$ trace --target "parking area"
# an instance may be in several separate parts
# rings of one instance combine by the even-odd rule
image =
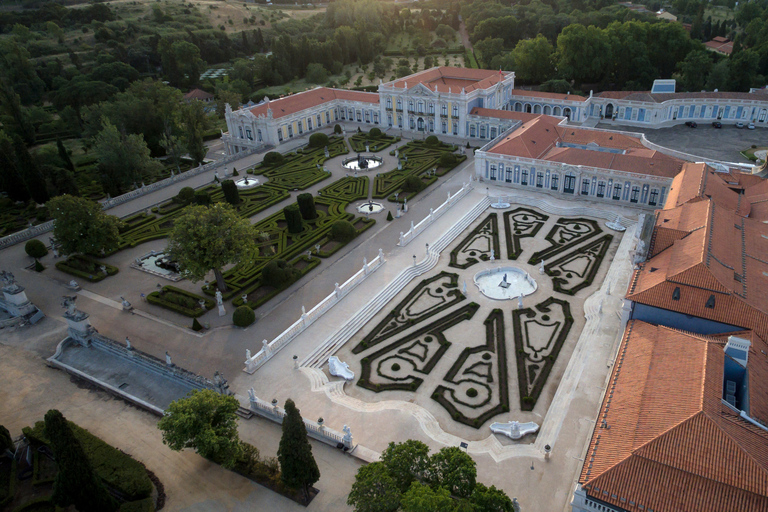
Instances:
[[[750,131],[746,128],[740,129],[731,124],[724,124],[721,129],[714,128],[710,123],[699,123],[697,128],[691,128],[682,124],[677,126],[659,129],[650,129],[633,126],[626,126],[609,123],[599,123],[598,128],[619,130],[644,133],[647,139],[652,142],[668,148],[710,159],[749,164],[749,160],[740,154],[741,151],[755,145],[759,147],[768,145],[766,128],[760,127]]]

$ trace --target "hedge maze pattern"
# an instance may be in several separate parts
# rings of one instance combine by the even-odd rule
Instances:
[[[548,265],[547,274],[553,277],[553,290],[562,293],[573,295],[580,290],[591,285],[598,271],[602,261],[610,246],[614,236],[607,234],[588,244],[576,249]]]
[[[471,319],[480,306],[474,303],[470,303],[413,332],[391,343],[368,356],[362,358],[361,376],[357,383],[358,386],[377,392],[388,390],[400,390],[415,391],[423,383],[423,379],[414,373],[428,375],[447,350],[451,344],[445,337],[443,332],[463,321]],[[374,367],[376,371],[375,377],[371,374]]]
[[[458,246],[451,251],[449,266],[461,269],[465,269],[477,263],[481,260],[485,261],[489,259],[491,254],[492,249],[497,257],[500,252],[499,236],[498,231],[498,218],[496,213],[491,213],[475,228],[462,241]]]
[[[433,277],[423,280],[387,315],[363,339],[351,352],[357,354],[386,340],[440,312],[466,299],[458,289],[458,274],[442,272]]]
[[[458,146],[442,143],[437,146],[428,146],[421,140],[415,140],[399,148],[399,157],[403,162],[403,168],[394,170],[377,175],[374,181],[373,198],[381,198],[390,197],[390,201],[394,199],[393,193],[400,192],[398,199],[403,200],[402,187],[407,177],[412,176],[420,177],[426,186],[437,180],[437,176],[441,176],[455,167],[466,159],[466,155],[456,155],[456,164],[449,168],[439,168],[440,156],[446,153],[453,153]],[[428,171],[439,167],[436,175],[427,176]],[[406,197],[411,198],[417,194],[411,193]]]
[[[548,219],[549,216],[527,208],[522,207],[514,210],[504,212],[505,234],[507,250],[507,257],[511,260],[516,260],[522,252],[521,239],[535,237]]]
[[[597,221],[583,218],[559,218],[554,226],[546,236],[545,239],[551,244],[549,248],[537,252],[532,255],[528,263],[533,265],[537,264],[542,260],[548,259],[575,246],[584,241],[597,235],[602,232]]]
[[[512,311],[516,354],[518,379],[522,410],[529,411],[533,409],[573,323],[569,304],[565,301],[552,297],[533,307]]]
[[[454,420],[472,427],[477,428],[494,416],[509,411],[509,398],[503,311],[495,308],[484,322],[486,329],[486,338],[484,344],[464,349],[446,375],[443,380],[454,385],[450,387],[440,384],[431,396],[449,412]]]
[[[348,177],[342,178],[327,186],[319,190],[319,195],[323,197],[335,199],[349,203],[353,202],[357,200],[364,199],[368,197],[369,179],[366,175],[359,177]]]
[[[273,186],[287,190],[302,190],[329,177],[330,173],[323,170],[322,165],[327,159],[324,153],[324,148],[312,148],[306,147],[293,153],[284,155],[284,161],[275,167],[261,163],[253,169],[253,174],[266,176]],[[339,137],[331,137],[328,145],[329,159],[349,152],[343,138]]]
[[[371,137],[368,133],[362,132],[351,136],[348,140],[353,152],[360,153],[366,152],[366,142],[369,146],[369,152],[380,152],[396,142],[400,141],[400,137],[396,136],[390,136],[383,134],[377,137]]]

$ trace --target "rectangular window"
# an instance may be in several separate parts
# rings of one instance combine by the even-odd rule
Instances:
[[[582,184],[581,194],[584,195],[589,195],[590,180],[588,179],[583,179]]]
[[[495,165],[491,165],[490,170],[490,179],[492,180],[496,180],[496,167]]]
[[[604,181],[600,181],[597,186],[597,190],[596,197],[601,198],[605,196],[605,186],[606,186]]]
[[[658,201],[659,191],[656,189],[652,189],[650,193],[649,201],[648,204],[652,206],[656,206]]]
[[[536,175],[536,187],[539,188],[543,188],[543,173],[539,172]]]
[[[452,131],[453,135],[458,135],[458,125],[457,123],[453,123],[452,126],[453,130]]]
[[[391,109],[392,107],[392,102],[391,98],[387,98],[386,103],[386,107],[387,109]]]
[[[291,138],[293,137],[293,131],[292,126],[289,125],[288,128],[288,137]]]
[[[632,189],[630,198],[630,202],[635,203],[639,202],[640,188],[637,186],[633,186]]]
[[[527,185],[528,183],[528,171],[524,169],[523,171],[522,169],[522,175],[521,184],[523,185]]]
[[[551,180],[551,190],[558,190],[559,181],[559,177],[557,174],[553,174]]]
[[[278,141],[282,141],[283,139],[283,132],[282,128],[279,128],[277,132],[278,134]]]
[[[441,115],[443,116],[447,116],[447,107],[446,105],[442,105],[441,108]]]
[[[613,197],[611,197],[615,200],[620,200],[621,196],[621,192],[622,188],[621,184],[615,184],[614,186],[613,193]]]
[[[452,111],[453,118],[454,117],[459,117],[458,108],[458,106],[453,106]]]
[[[250,129],[246,129],[246,135],[247,139],[252,141],[253,139],[252,133]]]
[[[307,128],[308,130],[312,130],[313,126],[312,120],[313,119],[309,118],[307,120]]]
[[[262,133],[260,129],[258,129],[257,132],[258,141],[261,142],[263,141]]]
[[[243,133],[243,129],[242,127],[238,127],[239,133],[239,138],[244,138]]]

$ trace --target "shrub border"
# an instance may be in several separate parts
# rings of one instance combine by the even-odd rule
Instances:
[[[557,255],[578,245],[603,232],[597,221],[581,217],[574,218],[568,217],[560,217],[545,238],[551,245],[550,247],[534,253],[529,260],[528,263],[532,265],[538,264],[541,260],[545,260]],[[593,225],[594,231],[590,233],[586,233],[583,237],[579,237],[567,243],[562,245],[555,243],[553,237],[559,227],[564,225],[567,222],[583,222]]]
[[[434,276],[420,281],[416,287],[401,301],[352,349],[352,354],[357,354],[375,346],[384,341],[416,324],[421,322],[466,299],[466,297],[457,289],[447,292],[447,295],[453,295],[455,299],[447,302],[432,311],[431,313],[420,315],[397,327],[381,338],[376,339],[378,334],[386,327],[389,322],[397,318],[413,299],[424,288],[433,282],[445,277],[449,277],[451,282],[447,285],[443,285],[448,288],[458,288],[458,274],[443,271]],[[413,323],[409,322],[413,319]]]
[[[452,380],[472,353],[490,350],[496,353],[497,357],[498,382],[499,390],[499,404],[480,415],[473,418],[468,417],[460,411],[444,396],[448,391],[456,402],[454,389],[439,385],[432,394],[432,398],[445,408],[454,420],[474,428],[479,428],[492,417],[510,411],[509,399],[508,376],[503,311],[497,308],[492,311],[484,322],[486,326],[486,344],[478,346],[465,348],[444,378],[448,382],[458,383]],[[493,326],[493,322],[500,322],[494,332]],[[471,408],[479,408],[486,404],[480,404]],[[477,382],[472,379],[463,379],[468,381]],[[496,346],[493,351],[494,341]]]
[[[540,379],[529,396],[527,392],[527,378],[525,364],[526,357],[523,346],[522,326],[520,318],[524,313],[528,318],[538,316],[533,307],[513,311],[513,329],[515,340],[515,351],[516,357],[521,410],[526,411],[532,411],[542,391],[554,364],[574,322],[568,301],[550,297],[544,301],[536,305],[535,309],[542,313],[549,313],[551,304],[560,304],[563,310],[564,320],[562,328],[549,355],[544,359]]]
[[[371,363],[380,357],[409,342],[423,335],[429,334],[435,336],[441,345],[438,351],[420,373],[428,375],[451,344],[441,335],[443,331],[473,317],[480,306],[476,303],[472,302],[406,336],[388,345],[376,352],[362,359],[361,375],[356,384],[361,387],[376,392],[391,390],[402,390],[415,391],[424,380],[415,376],[410,383],[376,384],[370,382],[371,368]],[[444,339],[446,345],[441,344]]]
[[[511,260],[515,260],[521,255],[522,251],[520,240],[523,238],[535,237],[548,220],[549,216],[528,208],[521,207],[511,211],[505,211],[503,215],[505,227],[505,235],[507,250],[507,258]],[[538,220],[537,224],[529,234],[524,234],[518,235],[513,233],[514,229],[510,220],[511,216],[518,213],[526,213],[535,216]]]
[[[569,295],[575,295],[578,291],[591,285],[598,272],[603,260],[609,249],[613,239],[613,235],[607,234],[578,249],[563,256],[554,262],[550,263],[550,268],[555,266],[566,260],[573,255],[583,254],[589,249],[597,245],[603,243],[602,247],[596,256],[591,268],[581,283],[569,289],[564,289],[563,284],[567,284],[567,280],[553,275],[550,269],[547,269],[547,274],[553,277],[553,291],[559,292]]]
[[[492,212],[461,241],[450,253],[450,260],[448,266],[453,268],[466,269],[480,261],[473,257],[468,257],[466,263],[462,264],[458,264],[458,257],[461,249],[472,242],[489,221],[491,225],[491,236],[493,249],[495,254],[500,255],[500,246],[498,226],[498,213]]]
[[[193,310],[162,299],[160,291],[155,291],[146,296],[147,300],[150,303],[181,314],[188,317],[196,318],[201,316],[215,307],[215,302],[212,300],[173,286],[165,285],[161,291],[177,293],[198,300],[205,300],[205,309],[197,308]]]
[[[99,282],[108,277],[116,274],[120,271],[117,267],[104,263],[85,255],[79,254],[72,254],[64,261],[60,261],[55,264],[55,267],[59,270],[68,274],[85,279],[91,282]],[[85,260],[98,265],[104,265],[106,268],[107,274],[99,273],[95,276],[92,274],[88,274],[66,264],[72,258],[77,258]]]

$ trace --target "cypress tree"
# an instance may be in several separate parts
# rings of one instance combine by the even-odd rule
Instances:
[[[297,196],[297,200],[298,206],[300,210],[302,218],[305,220],[312,220],[318,217],[312,194],[308,193],[302,193]]]
[[[72,505],[81,512],[111,512],[117,510],[118,504],[107,491],[103,484],[96,475],[80,444],[63,415],[58,410],[52,409],[45,414],[45,432],[50,441],[59,470],[55,478],[52,498],[52,502],[58,506],[65,507]]]
[[[222,189],[225,199],[228,203],[232,205],[236,205],[240,203],[239,191],[234,181],[230,180],[224,180],[221,184]]]
[[[283,210],[289,233],[300,233],[303,229],[303,222],[301,213],[297,204],[294,203],[284,208]]]
[[[15,201],[22,201],[26,202],[30,199],[30,195],[18,172],[16,165],[15,153],[11,139],[0,129],[0,169],[3,169],[0,173],[0,191],[6,192],[9,198]]]
[[[57,137],[57,147],[59,155],[65,165],[66,169],[73,173],[75,172],[75,168],[70,158],[69,154],[60,138]]]
[[[278,450],[278,458],[281,469],[281,478],[284,484],[293,488],[300,488],[304,495],[305,501],[308,501],[310,487],[319,480],[320,474],[319,470],[312,454],[312,449],[307,437],[307,433],[300,413],[292,400],[288,399],[285,404],[286,415],[282,424],[282,435]]]
[[[13,145],[16,158],[16,166],[23,181],[33,200],[39,204],[45,203],[49,198],[46,183],[42,174],[34,162],[24,142],[20,137],[16,136],[13,140]]]

